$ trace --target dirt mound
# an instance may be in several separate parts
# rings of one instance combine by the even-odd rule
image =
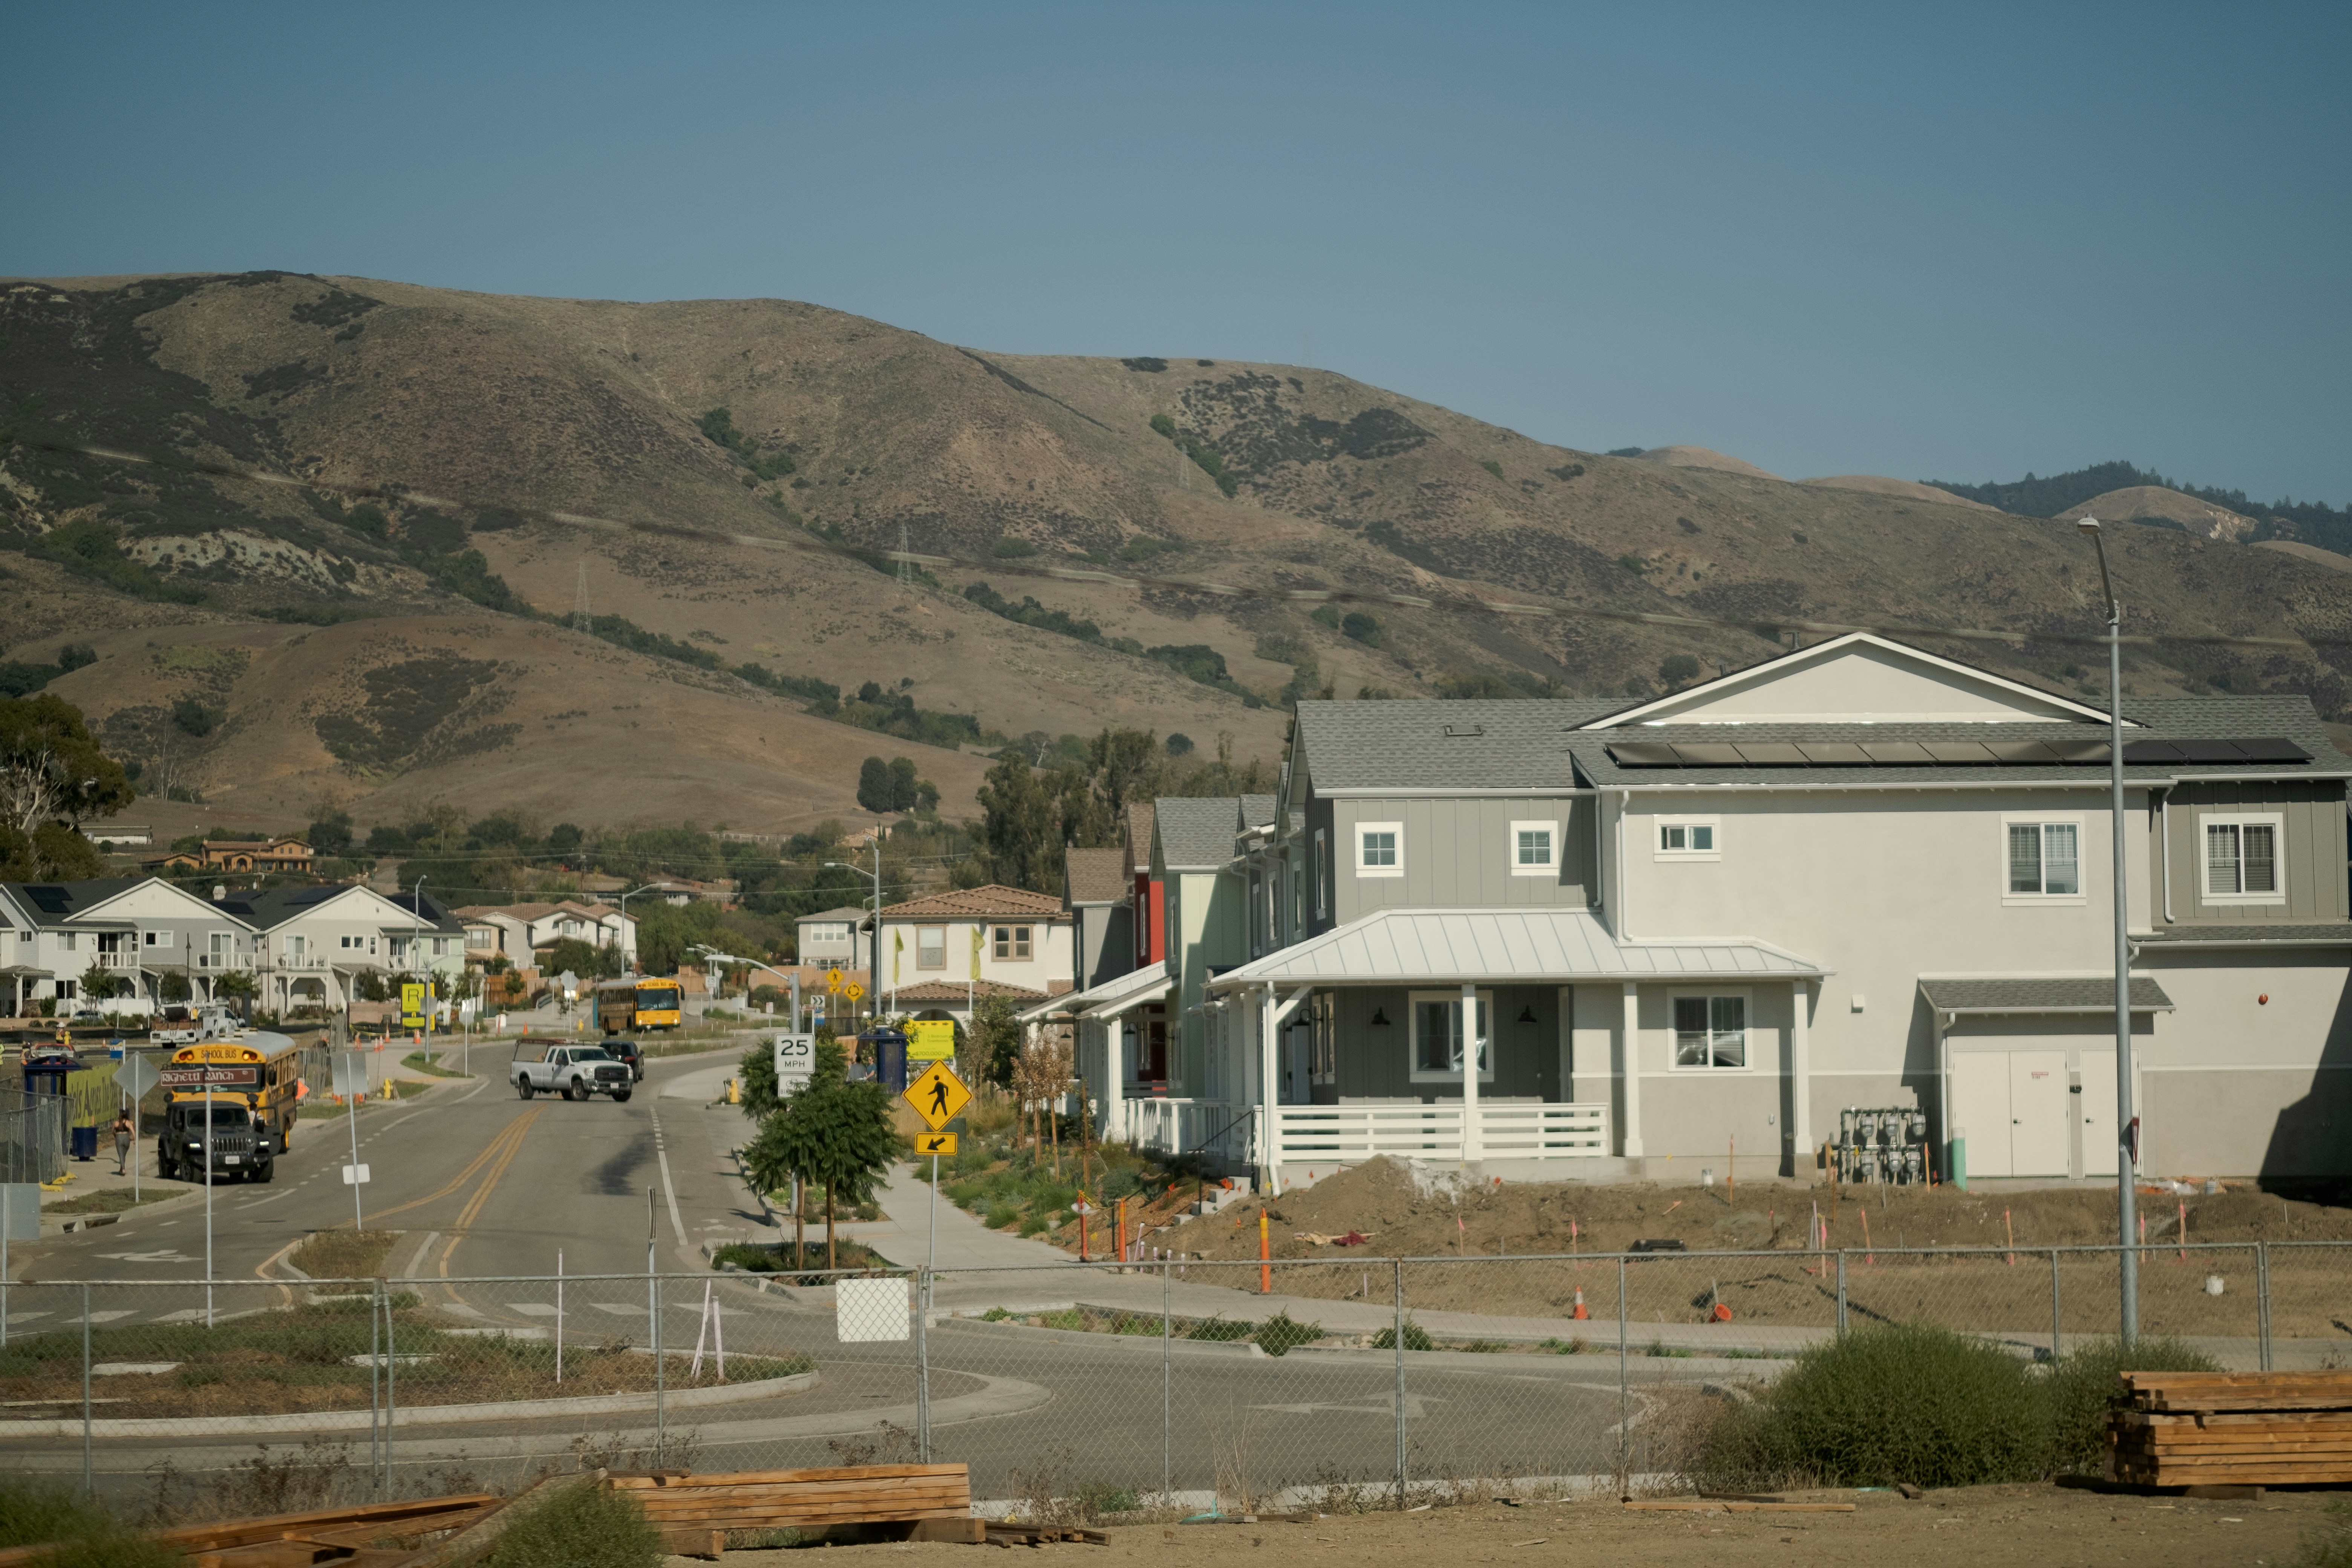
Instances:
[[[1780,478],[1742,459],[1700,447],[1688,445],[1675,445],[1644,450],[1637,460],[1672,467],[1704,468],[1777,480]]]
[[[1864,475],[1841,475],[1803,479],[1797,482],[1811,487],[1852,490],[1895,498],[1969,507],[1987,511],[2000,510],[1987,503],[1968,499],[1934,486],[1884,476]]]

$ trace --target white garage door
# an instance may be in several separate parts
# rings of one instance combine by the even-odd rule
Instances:
[[[2084,1176],[2114,1176],[2117,1171],[2119,1157],[2116,1121],[2116,1052],[2084,1050],[2080,1053],[2081,1094],[2074,1097],[2080,1124]]]
[[[1953,1085],[1952,1131],[1966,1140],[1967,1170],[1970,1176],[2006,1176],[2011,1174],[2009,1053],[1954,1053],[1951,1061]]]

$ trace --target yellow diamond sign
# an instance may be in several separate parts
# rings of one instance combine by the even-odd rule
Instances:
[[[957,1078],[945,1060],[935,1063],[909,1083],[902,1097],[934,1132],[940,1131],[962,1110],[971,1099],[971,1090]]]
[[[832,994],[840,994],[844,980],[843,971],[836,967],[828,970],[826,973],[827,991]]]

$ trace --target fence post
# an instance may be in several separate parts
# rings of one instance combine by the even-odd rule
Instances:
[[[916,1278],[916,1304],[915,1345],[917,1360],[917,1425],[918,1463],[931,1463],[930,1450],[927,1331],[930,1287],[929,1270],[927,1267],[919,1269]]]
[[[384,1391],[385,1394],[383,1452],[383,1495],[388,1502],[394,1494],[392,1447],[396,1412],[396,1329],[394,1321],[393,1295],[383,1277],[377,1277],[376,1287],[382,1303],[384,1332]]]
[[[85,1494],[94,1498],[91,1379],[92,1354],[91,1342],[91,1299],[89,1283],[86,1279],[82,1285],[82,1346],[83,1476]]]
[[[660,1278],[656,1273],[649,1280],[649,1297],[651,1303],[651,1339],[656,1372],[656,1466],[659,1468],[666,1461],[666,1367],[662,1350],[660,1308]]]
[[[1837,1252],[1836,1319],[1836,1331],[1841,1337],[1848,1331],[1847,1257],[1845,1249],[1842,1248]]]
[[[1405,1322],[1402,1300],[1402,1258],[1392,1259],[1393,1283],[1393,1392],[1394,1463],[1398,1510],[1402,1511],[1407,1507],[1407,1438],[1405,1427],[1405,1389],[1404,1370]]]
[[[1629,1366],[1627,1262],[1622,1253],[1617,1259],[1620,1383],[1619,1464],[1622,1489],[1630,1500],[1630,1370]]]
[[[2272,1309],[2267,1245],[2259,1241],[2255,1244],[2258,1320],[2258,1369],[2266,1373],[2273,1370],[2273,1359]]]
[[[2051,1362],[2054,1364],[2061,1359],[2062,1311],[2060,1268],[2061,1254],[2054,1247],[2050,1253],[2051,1270],[2052,1327]]]
[[[1172,1254],[1164,1250],[1162,1258],[1163,1299],[1162,1432],[1163,1458],[1162,1498],[1172,1502]]]
[[[382,1322],[378,1295],[380,1281],[372,1281],[370,1286],[371,1315],[370,1372],[371,1375],[370,1468],[371,1483],[376,1488],[379,1500],[385,1500],[382,1494],[383,1458],[383,1451],[381,1430],[382,1361]]]

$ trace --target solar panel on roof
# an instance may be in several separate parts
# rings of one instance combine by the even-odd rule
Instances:
[[[1811,764],[1822,766],[1851,766],[1868,765],[1871,760],[1859,745],[1849,742],[1808,741],[1798,743],[1799,749]]]
[[[2312,755],[2303,747],[2284,738],[2264,738],[2261,739],[2242,739],[2234,742],[2246,761],[2256,763],[2300,763],[2312,761]]]
[[[1798,747],[1790,743],[1742,741],[1736,748],[1749,765],[1774,766],[1805,765],[1808,760]]]
[[[1685,766],[1735,767],[1747,765],[1738,749],[1729,743],[1677,742],[1672,748]]]
[[[1952,765],[1989,765],[1997,760],[1983,744],[1974,742],[1931,742],[1922,743],[1930,757],[1938,764]]]
[[[66,889],[58,886],[43,885],[27,887],[26,890],[27,896],[43,913],[64,914],[70,909],[70,896]]]
[[[1873,763],[1879,765],[1911,766],[1928,764],[1934,760],[1924,747],[1915,742],[1896,741],[1870,741],[1861,742],[1861,748]]]
[[[1680,766],[1680,761],[1672,747],[1657,742],[1612,742],[1605,747],[1613,761],[1622,766]]]

